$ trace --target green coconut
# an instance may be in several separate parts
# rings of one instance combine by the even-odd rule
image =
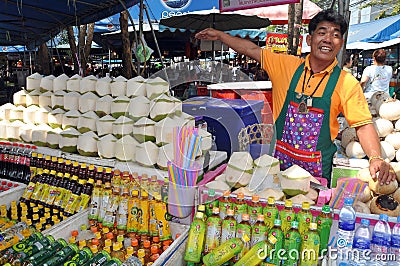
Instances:
[[[135,139],[141,143],[149,141],[154,142],[156,141],[155,132],[155,122],[149,118],[143,117],[133,124],[133,128],[132,133]]]
[[[300,194],[306,194],[309,192],[310,186],[311,175],[309,172],[297,165],[294,165],[282,172],[281,181],[281,187],[284,193],[288,195],[293,196]]]

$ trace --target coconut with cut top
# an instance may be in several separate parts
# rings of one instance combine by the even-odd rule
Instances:
[[[123,161],[135,161],[135,157],[138,143],[134,138],[129,135],[125,135],[120,139],[115,142],[115,156],[118,160]]]
[[[80,75],[76,74],[75,73],[67,82],[67,91],[72,92],[80,92],[80,83],[81,79],[82,79]]]
[[[128,107],[130,99],[128,97],[124,96],[120,96],[112,100],[110,110],[111,108],[111,115],[116,118],[120,117],[121,116],[126,115],[128,111]]]
[[[32,132],[32,143],[37,146],[46,146],[47,144],[47,134],[51,129],[51,127],[47,125],[43,124],[36,126],[33,127]]]
[[[43,77],[42,75],[36,72],[32,74],[26,78],[26,90],[30,92],[36,90],[40,90],[40,86],[41,80]]]
[[[68,110],[79,110],[79,100],[81,96],[81,94],[77,92],[73,91],[74,92],[69,92],[64,95],[64,100],[63,109]]]
[[[32,105],[28,107],[23,111],[23,122],[29,124],[35,124],[36,122],[35,118],[36,114],[40,108],[39,107],[35,105]]]
[[[31,91],[26,95],[26,106],[35,105],[39,106],[39,96],[41,93],[39,89]]]
[[[106,115],[97,120],[96,121],[96,127],[98,136],[102,136],[113,133],[113,123],[114,123],[116,119],[110,115]]]
[[[64,91],[67,89],[67,82],[69,79],[69,77],[64,73],[60,75],[53,80],[53,92]]]
[[[32,141],[32,131],[34,126],[31,124],[25,124],[19,128],[19,132],[20,138],[21,140],[27,143],[31,143]]]
[[[80,133],[84,134],[83,133],[91,131],[96,131],[96,122],[99,118],[94,111],[89,111],[79,116],[77,125],[77,129]]]
[[[131,97],[146,96],[146,87],[145,82],[146,80],[141,76],[137,76],[133,78],[132,78],[127,81],[127,87],[126,96]]]
[[[7,139],[11,141],[20,141],[20,135],[19,131],[20,127],[24,126],[25,125],[22,121],[18,120],[15,121],[7,124],[9,125],[6,126],[6,131]]]
[[[174,99],[164,94],[162,94],[150,102],[150,118],[155,121],[159,121],[163,119],[170,114],[176,113],[175,112],[175,103]]]
[[[40,82],[40,90],[41,92],[45,92],[49,91],[52,92],[53,90],[53,82],[55,78],[55,76],[53,75],[49,75],[44,77],[43,77]]]
[[[19,105],[26,106],[26,97],[28,93],[28,92],[24,90],[21,90],[13,94],[13,101],[14,105],[18,106]]]
[[[82,114],[78,111],[76,110],[73,110],[66,112],[64,115],[62,123],[62,127],[63,129],[67,129],[71,127],[73,128],[77,128],[78,120],[81,115]]]
[[[146,95],[149,100],[156,98],[162,94],[168,94],[169,92],[169,83],[163,79],[159,77],[155,77],[157,78],[150,78],[145,81],[145,85]]]
[[[77,146],[77,150],[80,155],[94,157],[98,155],[98,151],[97,147],[98,137],[93,131],[89,131],[79,136],[78,137]]]
[[[99,98],[98,96],[91,92],[88,92],[84,94],[79,98],[79,110],[81,113],[85,113],[89,111],[95,111],[96,108],[96,104]]]
[[[62,129],[60,128],[55,128],[49,131],[48,130],[46,141],[47,141],[47,145],[49,148],[58,149],[59,147],[60,134],[62,131]]]
[[[122,76],[119,76],[115,78],[110,82],[110,87],[111,95],[114,97],[125,96],[126,94],[127,79],[126,78]]]
[[[152,141],[154,142],[156,140],[155,135],[155,122],[149,118],[143,117],[133,124],[132,134],[136,140],[140,142],[141,143],[148,141]]]
[[[87,93],[88,92],[94,92],[96,89],[96,84],[98,79],[94,76],[92,75],[90,75],[85,77],[80,80],[80,93],[83,94]]]
[[[67,152],[73,153],[77,152],[77,144],[78,138],[81,134],[74,128],[69,128],[65,130],[63,130],[60,134],[59,143],[59,147],[62,151]]]
[[[9,121],[12,122],[18,120],[23,121],[23,114],[26,108],[23,106],[16,106],[16,108],[10,109]]]
[[[115,145],[117,140],[119,140],[113,135],[111,133],[100,138],[98,142],[97,143],[98,153],[101,158],[115,158]]]
[[[117,138],[121,138],[122,136],[132,134],[133,126],[134,121],[125,116],[121,116],[116,120],[114,121],[113,126],[113,136],[114,134]]]
[[[100,117],[111,114],[111,105],[114,99],[114,98],[109,95],[107,95],[98,99],[96,103],[95,110],[96,114]]]
[[[146,141],[148,142],[141,143],[137,145],[136,150],[135,158],[136,162],[143,166],[150,167],[156,165],[158,157],[159,148],[156,144],[150,141]]]
[[[146,97],[142,96],[138,96],[130,100],[128,107],[128,116],[132,118],[135,122],[136,121],[143,117],[148,117],[150,113],[150,102]]]
[[[96,83],[95,89],[96,93],[100,96],[111,95],[110,84],[112,80],[110,77],[104,77],[99,79],[98,79]]]
[[[51,111],[51,108],[47,107],[40,107],[35,114],[35,123],[38,124],[48,124],[48,116]]]
[[[42,107],[49,107],[49,109],[52,105],[51,101],[51,97],[53,94],[52,92],[48,91],[46,92],[45,92],[40,95],[39,96],[39,106]]]
[[[291,196],[295,196],[299,194],[307,194],[310,188],[310,183],[312,176],[308,171],[297,165],[293,165],[284,171],[283,172],[280,180],[282,189],[286,194]]]
[[[233,152],[230,158],[227,166],[225,172],[224,172],[226,176],[226,180],[229,185],[233,187],[239,187],[248,185],[251,179],[253,171],[253,160],[249,152]]]
[[[52,111],[48,114],[48,124],[53,128],[61,128],[62,126],[63,119],[65,112],[63,109],[58,108]]]
[[[64,109],[64,97],[66,94],[66,92],[61,90],[60,91],[54,92],[51,96],[51,106],[53,110],[59,108]]]

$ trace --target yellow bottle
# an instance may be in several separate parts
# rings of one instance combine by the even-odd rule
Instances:
[[[115,242],[113,245],[113,249],[110,255],[111,255],[112,258],[117,258],[121,260],[122,261],[124,261],[125,257],[124,251],[123,253],[121,250],[121,243],[119,242]]]
[[[203,219],[203,213],[199,212],[197,212],[196,216],[193,222],[191,223],[189,231],[188,240],[185,252],[184,259],[185,261],[194,263],[198,263],[200,262],[203,249],[203,246],[205,238],[206,229],[206,225]]]
[[[141,191],[140,208],[138,211],[138,217],[139,225],[138,232],[140,235],[144,235],[149,236],[149,204],[148,195],[147,191],[143,190]]]
[[[132,193],[131,191],[132,195],[129,199],[128,202],[128,212],[127,231],[128,235],[132,238],[134,238],[136,233],[137,232],[138,232],[139,225],[138,220],[138,213],[140,206],[140,202],[138,196],[139,195],[138,190],[133,190]]]
[[[258,265],[267,258],[271,251],[274,247],[274,245],[277,241],[277,239],[272,235],[267,239],[269,240],[261,241],[259,242],[252,247],[239,261],[234,264],[234,266],[254,266]]]
[[[161,199],[161,195],[155,192],[154,197],[156,201],[155,204],[155,209],[156,219],[158,234],[160,241],[164,241],[167,240],[172,239],[172,237],[169,224],[167,220],[166,221],[167,212],[167,208],[166,203],[162,202]]]

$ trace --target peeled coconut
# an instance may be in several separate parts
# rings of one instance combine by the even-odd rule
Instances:
[[[77,125],[77,129],[80,133],[84,134],[83,133],[91,131],[96,131],[96,122],[99,118],[94,111],[89,111],[79,116]]]
[[[40,90],[43,92],[49,91],[52,92],[53,90],[53,82],[56,76],[50,75],[42,78],[40,84]]]
[[[19,105],[26,106],[26,97],[28,93],[28,92],[24,90],[21,90],[13,94],[13,101],[14,105],[18,106]]]
[[[167,170],[167,165],[168,161],[173,161],[174,153],[173,155],[174,149],[174,147],[172,143],[169,143],[159,148],[157,163],[157,165],[160,169],[165,170]]]
[[[267,154],[264,154],[255,160],[254,163],[255,167],[260,168],[262,168],[266,170],[266,173],[271,174],[276,174],[280,172],[280,167],[279,160]]]
[[[74,92],[69,92],[64,95],[64,104],[63,109],[68,110],[78,110],[79,108],[79,100],[81,96],[81,94],[77,92],[73,91]]]
[[[184,126],[194,127],[195,125],[195,118],[192,116],[186,113],[182,112],[183,113],[175,113],[172,117],[181,127]]]
[[[112,80],[110,77],[104,77],[97,80],[95,89],[96,93],[100,96],[111,95],[110,84]]]
[[[203,129],[199,129],[199,135],[201,138],[201,149],[203,153],[205,153],[211,149],[212,145],[212,134],[207,131]]]
[[[268,188],[258,193],[261,199],[262,198],[269,199],[267,198],[272,197],[277,201],[279,201],[283,199],[285,195],[284,194],[281,190],[274,189]]]
[[[62,131],[62,129],[60,128],[56,128],[49,131],[48,131],[46,140],[47,142],[47,146],[50,148],[54,149],[58,149],[59,148],[60,134]]]
[[[60,75],[53,80],[53,92],[61,91],[65,91],[67,88],[67,82],[69,79],[69,77],[65,74],[64,73]]]
[[[65,113],[63,118],[62,127],[64,129],[71,128],[69,127],[77,128],[78,121],[81,114],[79,111],[75,110],[72,110]]]
[[[360,159],[365,157],[366,155],[360,143],[356,141],[352,141],[347,145],[346,150],[346,155],[351,158],[356,158]]]
[[[10,117],[10,113],[11,109],[17,108],[16,107],[16,106],[10,103],[7,103],[1,106],[0,107],[0,112],[1,120],[6,120],[8,121]]]
[[[133,126],[132,133],[136,140],[140,142],[140,143],[148,141],[152,141],[154,142],[156,140],[155,135],[155,122],[152,120],[145,117],[143,117],[138,121],[133,124]]]
[[[67,152],[73,153],[77,152],[77,144],[78,138],[81,134],[74,128],[69,128],[65,130],[64,130],[60,133],[59,146],[62,151]]]
[[[58,92],[53,92],[55,93],[51,95],[51,106],[53,110],[59,108],[64,109],[64,97],[66,94],[66,92],[64,91],[56,91]]]
[[[42,107],[38,109],[35,115],[35,120],[37,124],[48,124],[48,116],[51,111],[52,110],[48,107]]]
[[[379,137],[383,138],[393,132],[394,128],[393,123],[390,121],[386,119],[380,118],[373,120],[375,129],[377,132]]]
[[[378,112],[379,112],[380,117],[391,121],[395,121],[400,119],[400,101],[398,100],[391,99],[387,101],[386,101],[380,105]]]
[[[314,201],[302,194],[299,194],[289,199],[291,200],[293,204],[301,205],[304,203],[302,202],[307,202],[311,204],[309,205],[314,205],[315,203]]]
[[[111,115],[116,118],[117,118],[123,115],[126,115],[128,111],[128,107],[130,99],[128,97],[124,96],[119,96],[112,101],[111,106]]]
[[[114,134],[117,138],[121,138],[122,136],[131,134],[133,129],[133,121],[129,118],[124,116],[120,116],[119,118],[114,121],[113,126],[113,136]]]
[[[19,128],[19,132],[20,138],[21,140],[27,143],[31,143],[32,141],[32,131],[34,126],[31,124],[25,124]]]
[[[101,158],[114,158],[115,156],[115,146],[117,139],[116,137],[111,134],[109,134],[100,138],[98,142],[97,143],[98,153]]]
[[[39,90],[40,90],[40,86],[41,80],[43,77],[38,73],[34,73],[27,77],[26,82],[26,90],[30,92],[30,91]]]
[[[16,120],[18,121],[11,122],[13,123],[8,123],[7,127],[6,125],[6,129],[7,139],[8,139],[12,141],[18,141],[20,140],[20,136],[19,129],[25,125],[22,121]]]
[[[168,96],[164,94],[162,94],[150,102],[150,118],[155,121],[159,121],[163,119],[170,114],[175,112],[175,101],[171,98]]]
[[[223,191],[230,190],[230,188],[228,184],[224,182],[215,180],[214,181],[208,182],[205,186],[209,189],[211,189]],[[246,194],[243,195],[250,196],[252,195]],[[246,187],[241,187],[244,188]],[[236,194],[236,191],[235,192]]]
[[[23,114],[26,108],[23,106],[17,106],[17,107],[10,110],[10,112],[9,121],[12,122],[18,120],[23,121]]]
[[[85,113],[89,111],[95,111],[96,107],[97,100],[100,98],[91,92],[88,92],[84,94],[79,98],[79,110],[81,113]]]
[[[34,127],[33,126],[32,133],[32,143],[37,146],[46,146],[47,144],[47,133],[52,130],[50,129],[52,128],[47,125],[42,124]]]
[[[400,149],[400,132],[393,132],[386,136],[385,141],[386,142],[392,145],[396,151],[397,150]]]
[[[127,79],[126,78],[122,76],[119,76],[117,77],[111,81],[110,85],[111,95],[114,97],[125,96],[126,94]]]
[[[39,106],[42,107],[49,107],[49,109],[52,105],[51,101],[51,97],[53,94],[52,92],[48,91],[46,92],[45,92],[40,95],[39,96]]]
[[[78,74],[74,74],[67,82],[67,91],[72,92],[80,92],[80,82],[82,78]]]
[[[123,161],[135,161],[136,152],[138,143],[134,138],[129,135],[125,135],[120,139],[116,141],[115,146],[115,156],[118,160]]]
[[[371,179],[369,182],[369,188],[375,193],[380,195],[382,194],[387,195],[392,193],[397,190],[398,186],[398,184],[397,180],[391,181],[387,186],[386,182],[384,185],[381,185],[379,180],[375,180]]]
[[[354,210],[359,213],[369,214],[371,213],[370,209],[367,204],[360,201],[356,201],[353,207],[354,207]]]
[[[98,99],[96,103],[95,110],[96,114],[100,117],[111,114],[111,105],[114,99],[109,95],[107,95],[103,97]]]
[[[98,151],[97,147],[98,137],[93,131],[90,131],[83,134],[78,137],[77,146],[77,150],[80,155],[85,156],[89,156],[93,157],[98,155]]]
[[[357,173],[356,178],[364,182],[371,182],[369,181],[374,179],[371,176],[369,168],[362,168],[364,169],[360,169]]]
[[[83,94],[89,92],[94,92],[96,89],[96,84],[98,79],[94,76],[92,74],[81,79],[80,84],[80,93]]]
[[[102,136],[113,133],[113,123],[114,123],[116,119],[113,117],[109,115],[106,115],[101,118],[96,120],[96,127],[98,136]]]
[[[308,198],[315,202],[318,198],[319,195],[317,191],[311,188],[310,188],[309,192],[306,194],[304,195]],[[300,195],[302,195],[301,193]]]
[[[127,81],[127,87],[126,96],[130,97],[145,96],[146,96],[146,90],[145,79],[141,76],[137,76],[133,78],[132,78]]]
[[[35,105],[31,105],[24,110],[23,115],[23,122],[29,124],[35,124],[36,122],[35,118],[36,114],[40,108],[39,107]]]
[[[362,192],[359,197],[359,201],[363,202],[364,203],[365,203],[371,200],[372,198],[372,193],[368,185]]]
[[[147,98],[152,99],[153,99],[161,95],[162,94],[167,94],[169,91],[169,83],[161,78],[159,77],[157,77],[153,79],[151,78],[147,79],[145,83],[146,85],[146,90]]]
[[[146,141],[148,142],[141,143],[136,146],[136,150],[135,159],[138,164],[149,167],[154,166],[157,162],[159,149],[157,145],[150,141]]]
[[[310,183],[312,175],[307,171],[301,167],[297,165],[294,165],[282,172],[281,181],[281,185],[283,192],[284,192],[288,195],[293,196],[300,194],[307,194],[310,188]]]
[[[248,152],[234,152],[231,156],[225,171],[226,179],[229,186],[239,187],[248,185],[251,179],[253,171],[253,160],[251,156]]]
[[[30,92],[26,95],[26,106],[35,105],[39,106],[39,95],[41,94],[40,90],[34,90]]]
[[[63,119],[65,112],[65,111],[59,108],[56,109],[52,111],[48,114],[48,123],[50,127],[55,128],[61,128],[62,126]]]
[[[130,100],[128,107],[128,116],[132,118],[132,119],[136,121],[140,119],[142,117],[148,117],[150,113],[150,102],[146,97],[142,96],[138,96]]]
[[[381,146],[381,150],[382,158],[387,159],[390,161],[391,161],[395,158],[395,154],[396,152],[394,147],[389,143],[385,141],[382,141],[380,142]]]
[[[173,134],[174,130],[178,126],[174,120],[168,117],[166,117],[166,118],[160,121],[155,124],[155,130],[156,144],[160,146],[165,144],[174,142],[174,138]]]

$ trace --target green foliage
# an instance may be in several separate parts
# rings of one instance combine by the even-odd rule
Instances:
[[[378,7],[382,10],[376,18],[377,19],[379,19],[400,14],[400,2],[397,0],[372,0],[368,3],[367,3],[360,7],[361,9],[367,7]]]
[[[310,0],[314,3],[317,4],[320,8],[325,9],[329,9],[331,5],[332,1],[333,0]]]

